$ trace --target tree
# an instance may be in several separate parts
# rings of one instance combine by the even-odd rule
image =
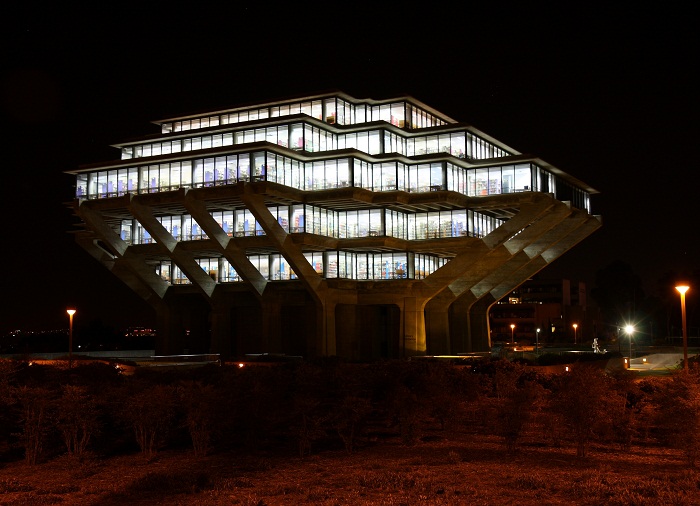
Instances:
[[[462,418],[465,403],[473,399],[468,397],[475,393],[461,390],[464,385],[464,376],[459,374],[459,368],[455,368],[453,364],[445,362],[427,363],[420,384],[420,396],[425,404],[427,413],[439,423],[441,431],[446,429]]]
[[[185,422],[192,441],[195,456],[204,456],[210,451],[212,439],[218,432],[220,424],[216,409],[220,401],[220,393],[211,385],[206,385],[199,381],[183,381],[178,388],[178,395],[185,413]]]
[[[156,384],[145,388],[134,393],[122,407],[122,415],[133,430],[137,442],[142,452],[149,460],[154,457],[158,450],[164,443],[168,432],[171,428],[174,417],[174,387]]]
[[[634,375],[628,371],[622,371],[610,375],[611,387],[620,401],[611,405],[612,440],[624,450],[629,450],[635,437],[639,437],[643,424],[643,418],[648,402],[648,397]]]
[[[68,453],[72,455],[83,455],[92,437],[99,430],[97,402],[87,393],[86,387],[65,384],[62,388],[62,394],[55,402],[55,416],[56,426],[61,434]]]
[[[688,371],[680,370],[669,379],[664,382],[654,395],[654,401],[657,407],[656,412],[656,423],[661,432],[662,438],[673,447],[682,449],[690,466],[694,466],[700,456],[700,376],[697,369]]]
[[[524,429],[541,406],[541,401],[544,396],[544,390],[540,384],[525,375],[526,367],[518,364],[514,364],[512,368],[498,367],[494,379],[496,398],[494,409],[495,419],[492,421],[494,432],[504,438],[508,452],[514,451],[522,435]]]
[[[332,412],[330,418],[331,425],[343,442],[346,451],[349,455],[353,452],[355,441],[363,428],[371,411],[371,404],[369,400],[365,398],[352,395],[347,395],[338,403],[332,408]]]
[[[35,465],[43,452],[46,437],[50,429],[50,409],[53,392],[43,387],[21,386],[13,389],[13,396],[22,411],[20,419],[22,431],[19,435],[21,443],[25,451],[25,462],[31,465]]]
[[[599,438],[610,430],[612,426],[613,414],[615,408],[625,404],[625,399],[611,387],[609,378],[603,370],[593,365],[579,363],[568,372],[559,375],[557,383],[554,387],[551,405],[551,409],[559,416],[574,439],[577,446],[577,456],[582,458],[586,456],[591,441]]]
[[[326,400],[328,412],[328,424],[342,441],[347,453],[351,454],[354,450],[357,439],[363,433],[373,408],[371,398],[370,376],[363,373],[367,370],[355,365],[349,365],[341,363],[328,364],[323,368],[326,372],[324,382],[328,389],[323,395]]]

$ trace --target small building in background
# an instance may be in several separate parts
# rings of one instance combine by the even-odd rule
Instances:
[[[492,342],[515,343],[521,346],[539,343],[540,345],[553,344],[577,344],[592,343],[593,339],[599,337],[600,316],[597,306],[589,304],[588,290],[585,282],[560,279],[531,278],[526,281],[492,306],[489,315],[490,330]]]

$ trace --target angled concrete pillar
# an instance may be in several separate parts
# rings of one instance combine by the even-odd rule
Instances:
[[[305,258],[301,249],[292,239],[288,233],[283,229],[267,207],[263,196],[255,193],[253,185],[246,185],[241,198],[265,232],[269,239],[276,247],[306,287],[316,304],[316,344],[314,348],[321,354],[331,351],[331,344],[335,339],[335,326],[329,327],[329,315],[334,309],[333,304],[326,308],[328,293],[327,283],[314,269]]]
[[[230,237],[223,230],[208,211],[205,202],[197,199],[197,190],[189,190],[184,195],[184,204],[190,214],[197,222],[208,236],[216,245],[218,250],[234,268],[245,283],[252,288],[256,296],[261,297],[268,282],[249,260],[244,249],[238,246],[236,239]]]
[[[487,351],[491,348],[490,328],[488,315],[491,306],[497,301],[489,294],[476,301],[470,308],[468,315],[469,315],[469,339],[470,351]]]
[[[196,261],[193,254],[182,246],[163,226],[155,217],[150,206],[143,204],[143,197],[131,195],[131,199],[128,208],[133,215],[157,242],[167,251],[169,256],[187,277],[200,291],[206,298],[210,298],[216,288],[216,283],[200,266]]]
[[[426,336],[425,309],[425,302],[418,298],[414,297],[403,297],[403,305],[399,305],[401,312],[401,320],[403,328],[400,331],[400,338],[403,338],[402,348],[404,357],[425,355],[427,347]]]
[[[108,225],[99,209],[94,203],[99,201],[82,202],[76,209],[76,213],[91,227],[91,234],[82,233],[76,239],[84,249],[106,267],[116,273],[150,305],[156,309],[168,291],[168,283],[160,278],[153,269],[147,265],[143,256],[138,254]]]

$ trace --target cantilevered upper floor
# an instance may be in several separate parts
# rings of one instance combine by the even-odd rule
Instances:
[[[69,172],[76,175],[76,198],[89,199],[119,196],[128,193],[147,193],[230,184],[240,181],[267,180],[303,190],[315,190],[351,186],[377,191],[421,192],[439,190],[456,191],[468,196],[477,196],[529,191],[546,192],[590,212],[590,197],[596,190],[536,157],[524,155],[473,127],[456,121],[408,96],[384,101],[358,100],[341,93],[335,93],[196,115],[157,121],[162,133],[114,145],[121,150],[121,161],[99,163]]]

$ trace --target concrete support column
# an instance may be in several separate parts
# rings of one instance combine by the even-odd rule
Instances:
[[[415,297],[404,297],[402,306],[400,306],[401,316],[400,320],[401,322],[400,337],[403,341],[400,346],[403,357],[408,357],[420,355],[424,355],[427,349],[426,336],[426,326],[424,310],[425,306],[425,302]]]
[[[281,326],[281,304],[276,300],[267,300],[263,299],[262,306],[262,324],[261,341],[262,349],[267,353],[284,353],[285,349],[284,342],[283,330]]]
[[[435,304],[427,303],[425,311],[426,354],[431,355],[441,355],[451,353],[451,342],[448,307],[442,304]]]
[[[449,308],[450,328],[450,354],[468,353],[476,351],[473,347],[471,342],[469,330],[469,313],[471,305],[473,304],[474,298],[468,293],[456,300]]]
[[[491,346],[489,316],[489,309],[496,301],[490,294],[483,297],[473,304],[469,311],[469,340],[471,344],[471,351],[489,351]]]
[[[156,353],[160,355],[173,355],[182,354],[185,344],[185,331],[183,323],[178,310],[167,304],[163,304],[157,314],[156,343]]]
[[[329,294],[317,310],[322,316],[320,324],[320,328],[318,334],[322,335],[321,342],[322,349],[319,352],[324,356],[337,356],[336,313],[337,302],[336,297]],[[344,326],[346,321],[342,320]]]
[[[223,361],[233,357],[232,334],[231,329],[232,327],[231,304],[219,302],[212,305],[210,316],[210,322],[211,342],[210,349],[211,353],[219,353]]]
[[[336,320],[342,323],[337,330],[336,345],[336,355],[349,358],[355,358],[359,356],[359,346],[357,338],[357,316],[358,306],[351,304],[337,304],[334,310]]]

